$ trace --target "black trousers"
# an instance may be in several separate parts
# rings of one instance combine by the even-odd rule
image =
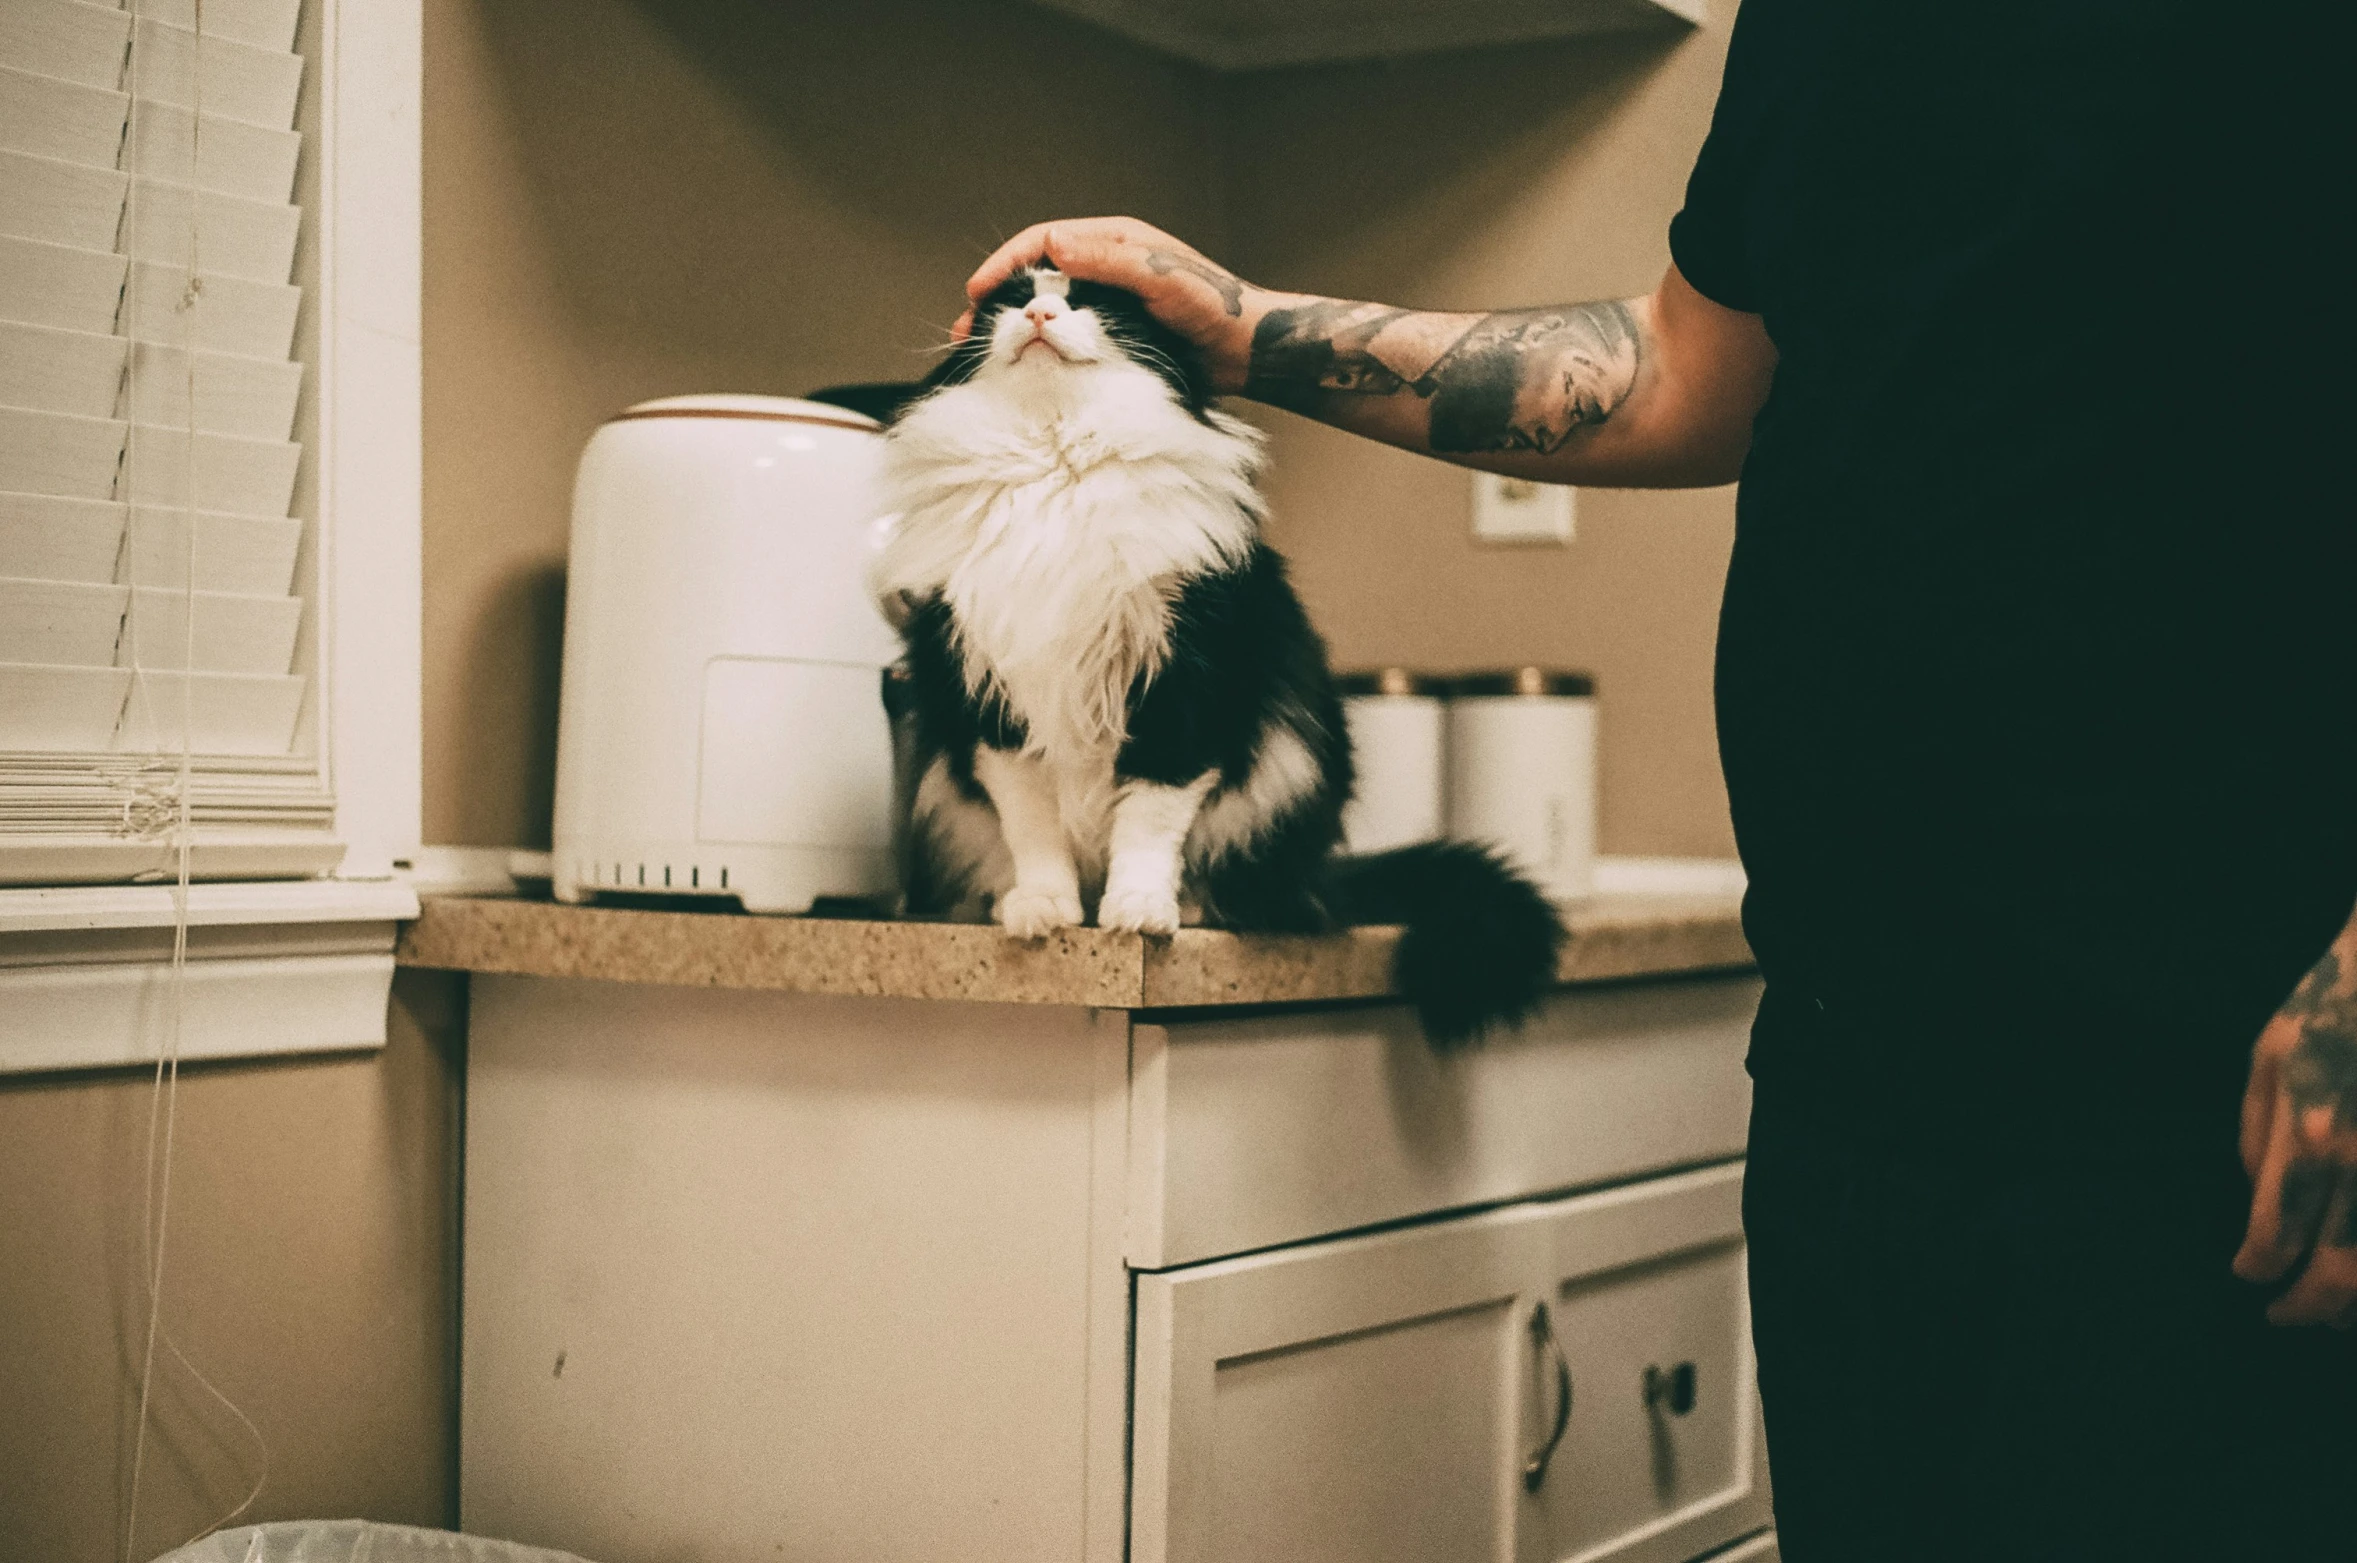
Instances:
[[[1993,1128],[1984,1139],[1954,1123],[1932,1133],[1795,1083],[1766,1080],[1756,1092],[1745,1200],[1754,1318],[1777,1517],[1786,1563],[2029,1563],[2033,1560],[2357,1561],[2357,1334],[2270,1328],[2261,1315],[2268,1293],[2230,1276],[2250,1193],[2234,1144],[2236,1102],[2221,1102],[2215,1123],[2121,1124],[2090,1103],[2085,1136]]]

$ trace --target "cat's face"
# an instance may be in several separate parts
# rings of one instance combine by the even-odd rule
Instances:
[[[1188,412],[1200,415],[1212,400],[1208,377],[1198,354],[1186,340],[1154,320],[1137,297],[1125,290],[1067,277],[1050,267],[1037,266],[1018,273],[978,303],[971,333],[936,374],[940,383],[953,384],[999,377],[1065,375],[1107,366],[1141,369],[1160,379]]]

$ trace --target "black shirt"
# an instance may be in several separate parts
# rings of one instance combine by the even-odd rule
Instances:
[[[1850,0],[1745,0],[1711,131],[1670,234],[1677,267],[1708,298],[1762,316],[1781,358],[1744,470],[1717,657],[1719,734],[1740,845],[1752,879],[1746,925],[1782,1010],[1863,1016],[1886,1058],[1913,1047],[1951,1069],[2029,1060],[2112,1069],[2160,1046],[2201,1049],[2205,1092],[2241,1069],[2257,1027],[2357,903],[2357,524],[2337,468],[2350,440],[2345,282],[2321,235],[2348,195],[2341,93],[2314,63],[2331,53],[2287,23],[2166,0],[2004,0],[1965,7]],[[1808,1028],[1762,1026],[1754,1070],[1802,1067]]]

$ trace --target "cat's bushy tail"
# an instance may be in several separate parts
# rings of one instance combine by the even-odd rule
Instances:
[[[1346,924],[1404,924],[1405,932],[1395,958],[1395,981],[1416,1009],[1432,1044],[1443,1049],[1475,1040],[1491,1027],[1524,1019],[1553,984],[1566,928],[1557,909],[1536,886],[1487,848],[1467,842],[1436,841],[1334,861],[1332,908]]]

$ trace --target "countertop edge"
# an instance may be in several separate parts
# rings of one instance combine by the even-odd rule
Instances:
[[[1092,928],[1069,929],[1039,941],[1015,941],[992,925],[772,917],[582,906],[510,899],[432,898],[402,931],[395,958],[404,967],[732,990],[1135,1009],[1196,1008],[1377,999],[1396,996],[1389,977],[1401,930],[1366,926],[1327,936],[1243,935],[1191,928],[1164,940]],[[1607,895],[1566,909],[1570,931],[1556,975],[1565,984],[1740,971],[1753,965],[1732,895]]]

